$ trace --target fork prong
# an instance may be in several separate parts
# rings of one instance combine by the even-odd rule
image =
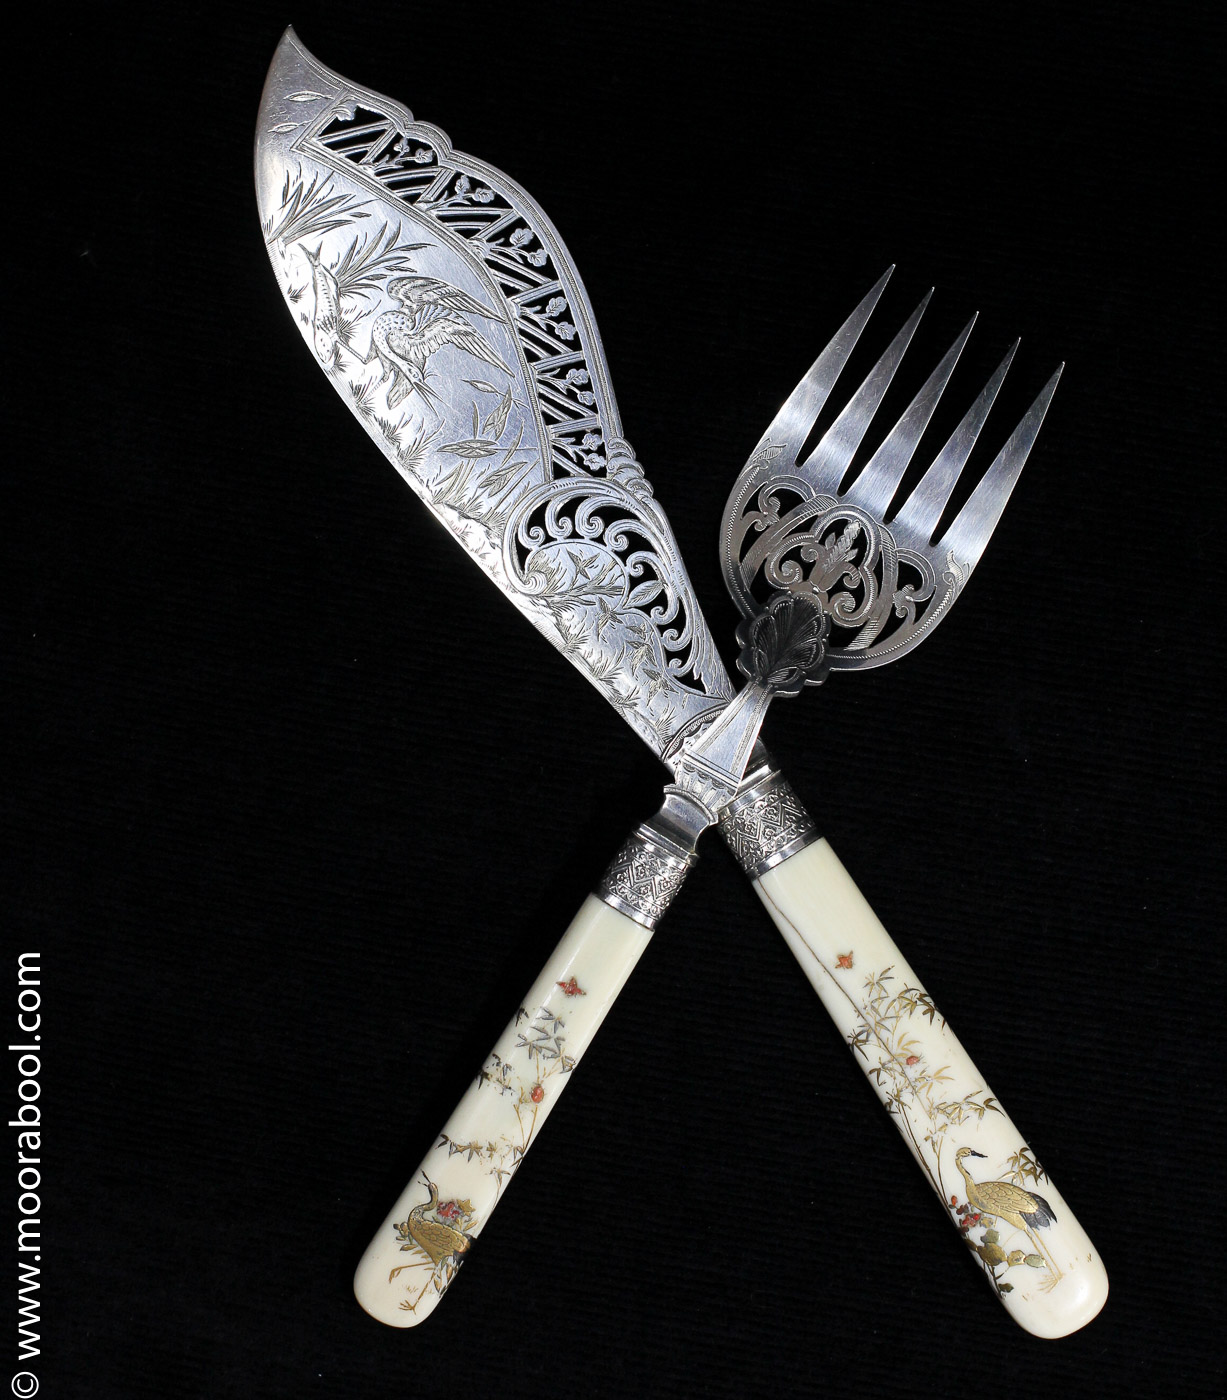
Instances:
[[[883,518],[945,388],[976,321],[974,315],[846,493],[844,499],[862,507],[868,514]]]
[[[1026,413],[939,543],[938,549],[949,549],[969,571],[975,566],[1009,498],[1036,438],[1063,369],[1062,363]]]
[[[794,461],[876,305],[894,269],[892,264],[854,310],[794,389],[760,439],[749,460],[768,446],[783,446],[790,463]]]
[[[1016,340],[979,396],[899,510],[891,525],[893,532],[917,549],[927,546],[981,430],[1020,343]]]
[[[895,337],[835,420],[826,431],[811,455],[802,466],[802,472],[815,491],[821,494],[835,494],[904,355],[932,295],[932,287]]]

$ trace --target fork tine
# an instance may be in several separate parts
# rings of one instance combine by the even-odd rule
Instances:
[[[877,303],[894,269],[892,264],[854,310],[789,396],[750,455],[750,461],[766,446],[783,446],[790,461],[794,461]]]
[[[835,494],[904,355],[932,295],[932,287],[907,322],[895,337],[822,438],[802,468],[805,477],[819,494]]]
[[[1062,363],[1024,416],[939,543],[939,548],[951,550],[970,572],[977,562],[1010,496],[1038,433],[1064,367]]]
[[[1016,340],[979,396],[896,515],[890,526],[897,537],[906,538],[916,548],[927,546],[981,430],[1020,343]]]
[[[846,493],[844,499],[860,506],[869,514],[883,518],[945,388],[976,321],[974,315]]]

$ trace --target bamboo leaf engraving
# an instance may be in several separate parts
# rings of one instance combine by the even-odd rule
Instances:
[[[286,173],[278,214],[265,220],[265,242],[283,247],[302,239],[317,238],[347,225],[355,217],[368,217],[361,212],[366,202],[357,200],[353,195],[334,193],[330,179],[314,175],[306,185],[300,169],[294,177]]]
[[[392,227],[386,224],[373,238],[357,234],[331,270],[341,294],[345,295],[369,297],[382,291],[381,282],[389,276],[412,271],[412,264],[408,259],[408,254],[428,246],[424,242],[397,246],[400,235],[400,225]]]
[[[441,444],[438,450],[454,455],[472,459],[479,459],[495,455],[498,451],[497,444],[477,438],[446,444]]]
[[[487,438],[497,441],[504,431],[513,401],[512,393],[509,387],[481,426],[480,433],[483,438]]]

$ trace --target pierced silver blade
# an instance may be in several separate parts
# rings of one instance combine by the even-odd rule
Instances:
[[[277,48],[263,94],[255,150],[257,197],[268,250],[277,281],[312,353],[370,437],[432,512],[515,605],[605,696],[644,740],[661,756],[735,693],[697,603],[669,524],[623,434],[598,332],[581,279],[551,222],[523,190],[495,168],[453,149],[441,130],[415,121],[407,109],[332,72],[307,53],[291,29]]]

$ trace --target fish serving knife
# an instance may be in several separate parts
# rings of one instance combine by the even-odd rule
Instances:
[[[828,610],[812,586],[790,589],[788,553],[771,552],[803,514],[811,528],[831,503],[807,487],[781,518],[775,459],[795,450],[778,418],[743,475],[753,490],[733,493],[743,522],[730,579],[748,616],[739,634],[748,684],[736,694],[696,601],[667,520],[625,440],[588,298],[567,251],[546,216],[519,186],[389,100],[321,66],[288,30],[277,51],[265,86],[256,141],[256,194],[276,279],[314,356],[383,454],[507,597],[605,696],[673,772],[660,813],[631,835],[576,918],[363,1258],[354,1283],[359,1302],[379,1320],[408,1327],[430,1313],[455,1275],[692,864],[697,836],[717,819],[792,948],[882,1092],[908,1142],[1011,1313],[1032,1332],[1059,1336],[1091,1319],[1107,1290],[1089,1242],[792,793],[755,740],[769,699],[820,679],[830,665]],[[861,303],[814,369],[844,362],[883,283]],[[812,371],[790,400],[792,425],[819,402]],[[991,1173],[1012,1179],[975,1181],[963,1163],[969,1155],[989,1159]],[[911,1021],[927,1022],[936,1039],[914,1058],[902,1048],[918,1043]],[[746,592],[756,572],[770,579],[765,609]],[[961,1098],[934,1103],[955,1066]],[[924,613],[930,630],[954,599]],[[934,1118],[927,1133],[912,1118],[926,1108]],[[864,992],[843,974],[871,972]],[[797,493],[798,473],[778,480]]]

